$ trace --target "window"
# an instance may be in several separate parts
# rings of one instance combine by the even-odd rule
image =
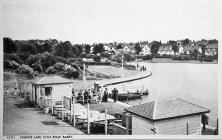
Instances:
[[[51,95],[51,91],[52,87],[45,87],[45,96],[47,96]]]

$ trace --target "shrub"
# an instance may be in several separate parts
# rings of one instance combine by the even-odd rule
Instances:
[[[94,61],[97,62],[101,62],[101,56],[95,55],[93,58]]]
[[[61,62],[56,62],[58,63],[54,64],[54,68],[59,71],[63,71],[65,68],[65,64]]]
[[[174,60],[178,60],[185,61],[183,60],[188,60],[192,59],[188,56],[186,55],[181,55],[179,56],[173,56],[172,59]]]
[[[6,60],[4,60],[4,69],[12,69],[16,70],[20,65],[14,61]]]
[[[52,66],[51,66],[46,69],[46,73],[50,74],[54,74],[59,71],[57,70]]]
[[[16,54],[6,54],[5,52],[4,56],[4,60],[9,60],[14,61],[20,64],[23,64],[25,62]]]
[[[21,65],[20,65],[17,71],[19,72],[17,73],[23,74],[34,75],[34,72],[32,68],[27,65],[23,64]]]
[[[145,55],[144,57],[143,55],[143,60],[151,60],[152,58],[152,56],[150,55]]]
[[[79,76],[79,72],[74,69],[70,69],[66,72],[65,76],[68,78],[73,78],[71,77],[75,78],[78,78]]]
[[[60,56],[56,56],[55,59],[56,63],[57,62],[67,63],[68,62],[65,58]]]
[[[101,56],[106,58],[110,58],[111,54],[108,52],[103,52],[102,51]]]

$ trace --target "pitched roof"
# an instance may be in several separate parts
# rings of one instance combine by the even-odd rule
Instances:
[[[154,120],[158,120],[171,118],[189,115],[201,113],[209,113],[210,111],[210,110],[195,104],[189,102],[181,99],[170,99],[172,100],[153,101],[147,103],[134,106],[130,107],[125,109],[125,111],[141,116],[148,119]]]
[[[206,49],[210,49],[208,48],[213,49],[217,49],[218,48],[218,44],[217,43],[213,43],[215,44],[206,45]]]
[[[72,81],[68,79],[64,78],[60,76],[54,75],[51,76],[46,76],[39,78],[36,79],[32,82],[31,83],[39,85],[56,84],[59,84],[72,83]]]
[[[184,51],[193,51],[196,50],[194,49],[199,50],[199,47],[197,46],[192,47],[194,46],[187,46],[189,47],[184,47]]]

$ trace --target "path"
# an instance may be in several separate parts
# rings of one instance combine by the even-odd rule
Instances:
[[[146,78],[152,75],[152,72],[147,70],[146,72],[142,72],[136,75],[130,76],[129,77],[117,78],[105,80],[100,81],[96,82],[100,85],[106,86],[119,84],[129,82],[138,80]]]
[[[17,98],[4,96],[4,115],[3,122],[4,120],[3,133],[5,135],[80,135],[84,134],[83,132],[66,123],[49,114],[45,114],[40,111],[37,109],[28,107],[26,102],[23,98],[19,97],[17,97]]]

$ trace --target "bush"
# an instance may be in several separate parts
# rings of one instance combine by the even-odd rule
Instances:
[[[126,61],[131,61],[135,60],[135,56],[128,54],[124,54],[124,57]]]
[[[56,63],[57,62],[67,63],[68,62],[65,58],[60,56],[56,56],[55,59]]]
[[[7,60],[14,61],[20,64],[23,64],[25,62],[16,54],[6,54],[5,52],[4,56],[4,60]]]
[[[145,55],[144,57],[143,55],[143,60],[151,60],[153,57],[150,55]]]
[[[101,56],[95,55],[93,58],[94,61],[97,62],[101,62]]]
[[[172,56],[170,55],[163,54],[162,56],[160,55],[156,55],[155,58],[172,58]]]
[[[65,76],[68,78],[78,78],[79,76],[79,72],[74,69],[70,69],[66,72]]]
[[[111,54],[108,52],[103,52],[102,51],[101,56],[106,58],[110,58]]]
[[[182,60],[180,61],[190,60],[191,58],[189,56],[185,55],[182,55],[178,56],[173,56],[172,59],[175,60]]]
[[[54,64],[54,68],[59,71],[63,71],[65,68],[65,64],[61,62],[56,62],[58,63]]]
[[[20,65],[17,71],[19,72],[17,73],[23,74],[34,75],[34,72],[32,68],[27,65],[23,64],[21,65]]]
[[[12,69],[16,70],[20,65],[14,61],[6,60],[4,60],[4,69]]]
[[[46,73],[50,74],[54,74],[58,72],[58,70],[57,70],[52,66],[51,66],[46,69]]]

